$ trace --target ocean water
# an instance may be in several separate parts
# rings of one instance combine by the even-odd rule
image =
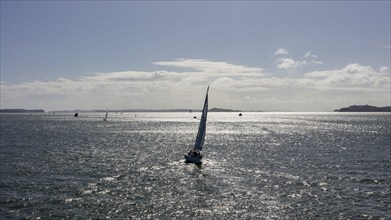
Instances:
[[[0,219],[128,219],[391,219],[391,113],[245,113],[240,117],[235,113],[209,113],[204,151],[204,161],[201,167],[184,163],[183,156],[194,144],[199,122],[193,115],[200,117],[199,113],[110,113],[107,122],[102,121],[105,113],[80,113],[77,119],[71,114],[0,114]]]

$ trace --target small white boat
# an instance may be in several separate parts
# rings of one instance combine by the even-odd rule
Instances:
[[[201,164],[203,155],[202,154],[202,149],[204,144],[206,129],[206,125],[208,109],[208,96],[209,86],[208,86],[205,100],[201,118],[197,136],[196,139],[194,148],[189,151],[187,155],[184,155],[186,163],[190,163]]]

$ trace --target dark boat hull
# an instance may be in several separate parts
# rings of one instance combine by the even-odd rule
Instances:
[[[202,163],[202,156],[196,156],[184,155],[185,157],[185,162],[188,163],[194,163],[198,164]]]

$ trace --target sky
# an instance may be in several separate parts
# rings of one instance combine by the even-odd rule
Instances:
[[[201,109],[207,86],[210,85],[209,107],[262,111],[328,111],[356,104],[383,106],[391,105],[390,57],[391,45],[390,25],[391,1],[183,1],[2,1],[1,6],[0,108],[43,109],[47,111],[81,109]]]

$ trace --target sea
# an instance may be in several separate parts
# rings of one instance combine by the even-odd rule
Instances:
[[[201,112],[134,112],[130,113],[110,112],[107,121],[103,121],[105,113],[79,112],[79,117],[74,117],[72,113],[0,114],[0,219],[391,219],[391,113],[288,113],[244,112],[240,118],[237,113],[223,113],[209,112],[208,118],[202,165],[186,164],[183,156],[194,146]]]

